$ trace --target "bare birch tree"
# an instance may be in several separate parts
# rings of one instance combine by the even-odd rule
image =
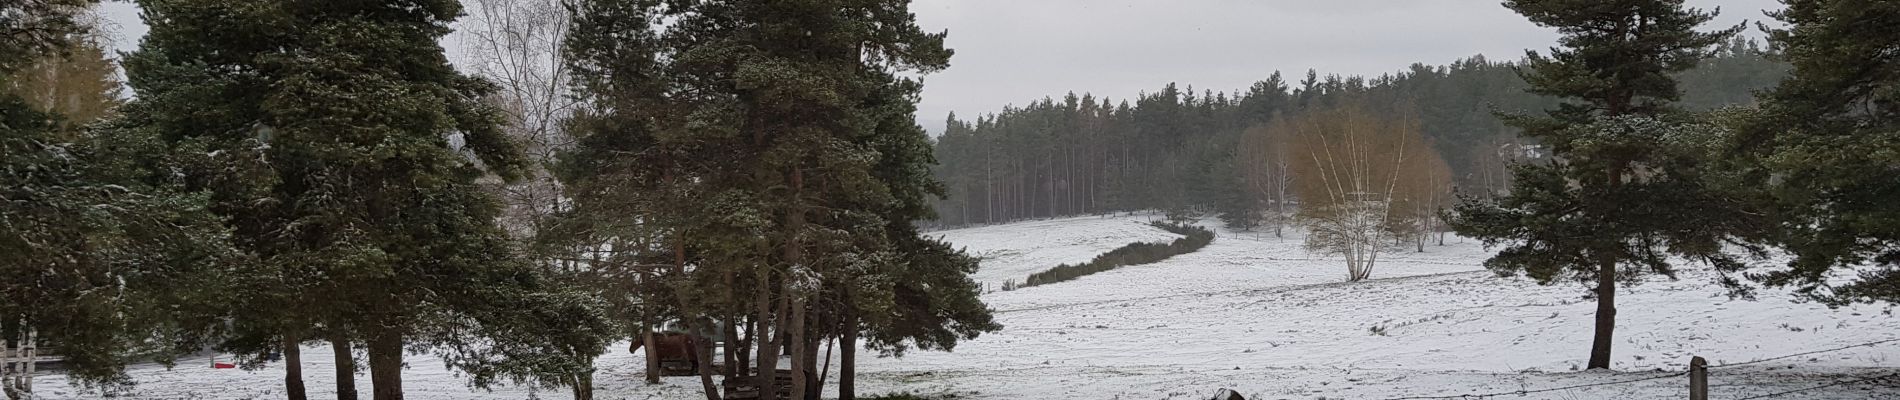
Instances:
[[[468,50],[465,64],[473,74],[495,83],[500,88],[490,101],[505,111],[508,118],[506,132],[517,140],[533,163],[525,180],[500,188],[506,208],[504,223],[514,235],[526,237],[539,230],[543,217],[561,206],[560,186],[547,167],[558,151],[572,145],[573,139],[561,126],[578,104],[570,93],[570,72],[563,43],[571,26],[571,18],[561,0],[466,0],[471,16],[461,29]]]
[[[1379,253],[1393,237],[1391,226],[1395,216],[1395,200],[1408,158],[1426,149],[1418,148],[1419,120],[1410,112],[1400,112],[1396,115],[1379,115],[1363,103],[1349,102],[1340,106],[1316,109],[1274,123],[1270,128],[1291,139],[1293,178],[1301,203],[1295,219],[1307,229],[1306,245],[1309,250],[1344,256],[1350,282],[1368,279],[1374,270]]]
[[[502,223],[513,236],[530,241],[547,232],[553,216],[567,206],[562,186],[551,170],[558,153],[573,146],[574,138],[564,127],[581,102],[571,92],[571,69],[565,43],[574,22],[565,0],[463,0],[470,15],[459,28],[467,52],[463,64],[474,75],[486,79],[499,88],[487,101],[503,110],[506,119],[503,131],[521,145],[530,163],[521,180],[511,184],[494,183],[494,187],[504,204]],[[651,267],[628,261],[650,251],[630,251],[624,240],[597,238],[602,240],[536,254],[542,266],[567,283],[598,291],[634,293],[651,278]],[[550,386],[568,386],[577,400],[593,399],[593,372],[583,370]],[[600,349],[570,348],[567,355],[591,362]],[[627,308],[628,298],[609,299],[610,308]],[[656,359],[649,356],[649,378],[657,379]],[[644,335],[649,354],[657,347],[650,341],[653,335]]]

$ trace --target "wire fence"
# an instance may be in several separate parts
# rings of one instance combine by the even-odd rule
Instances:
[[[1769,358],[1737,363],[1731,363],[1708,367],[1712,370],[1743,366],[1791,358],[1831,352],[1863,347],[1869,347],[1889,343],[1900,342],[1900,338],[1890,339],[1847,346],[1804,352]]]
[[[1736,400],[1750,400],[1771,398],[1786,395],[1812,391],[1832,387],[1845,385],[1874,382],[1897,378],[1900,378],[1900,373],[1894,373],[1885,375],[1860,379],[1839,381],[1827,384],[1792,390],[1771,393],[1760,395],[1741,398]]]
[[[1688,371],[1637,379],[1576,385],[1541,389],[1488,393],[1435,396],[1421,396],[1390,398],[1384,400],[1423,400],[1446,399],[1480,399],[1503,396],[1520,396],[1539,393],[1572,390],[1577,389],[1601,386],[1619,385],[1687,376]]]
[[[1435,400],[1458,399],[1482,399],[1509,396],[1522,396],[1539,393],[1563,391],[1596,387],[1622,385],[1688,376],[1692,373],[1685,371],[1641,378],[1539,389],[1527,389],[1511,391],[1447,395],[1395,397],[1382,400]],[[1807,392],[1840,386],[1879,382],[1891,380],[1900,381],[1900,372],[1857,379],[1842,380],[1821,385],[1739,398],[1734,400],[1750,400],[1771,398]],[[1743,362],[1725,364],[1706,367],[1706,370],[1727,369],[1785,359],[1900,342],[1900,338],[1889,339],[1846,346],[1797,353]]]

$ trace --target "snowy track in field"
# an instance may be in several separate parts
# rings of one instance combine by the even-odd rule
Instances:
[[[1704,270],[1686,267],[1679,282],[1656,278],[1620,292],[1615,364],[1618,373],[1578,372],[1588,353],[1594,306],[1573,281],[1544,287],[1522,279],[1497,277],[1478,266],[1490,254],[1470,241],[1382,255],[1371,281],[1345,284],[1343,263],[1303,251],[1299,238],[1220,231],[1214,243],[1201,250],[1152,264],[1126,267],[1055,284],[984,295],[1005,329],[961,344],[954,353],[914,352],[902,359],[864,359],[859,392],[957,393],[975,399],[1071,398],[1078,399],[1204,399],[1219,388],[1234,388],[1254,399],[1379,398],[1505,393],[1638,380],[1644,381],[1505,396],[1510,399],[1686,399],[1687,378],[1674,377],[1694,355],[1722,365],[1900,337],[1900,323],[1878,306],[1831,309],[1815,304],[1791,303],[1785,291],[1762,291],[1759,301],[1730,300]],[[1079,262],[1129,242],[1169,240],[1176,236],[1144,224],[1149,217],[1074,218],[935,232],[987,258],[977,278],[993,287],[1058,264]],[[1900,364],[1900,342],[1713,370],[1711,399],[1736,399],[1893,373]],[[149,366],[133,372],[143,398],[281,398],[280,369],[251,373],[186,365],[172,372]],[[701,399],[696,378],[670,378],[660,387],[638,384],[642,358],[619,350],[600,359],[597,396],[603,399]],[[431,357],[416,356],[406,377],[411,399],[522,399],[531,396],[528,387],[473,393]],[[1887,386],[1859,382],[1777,397],[1781,399],[1900,399],[1900,382],[1886,381]],[[308,383],[317,398],[329,396],[325,347],[306,350]],[[65,389],[51,398],[87,398],[48,378],[41,387]],[[566,399],[565,390],[543,391],[538,398]]]

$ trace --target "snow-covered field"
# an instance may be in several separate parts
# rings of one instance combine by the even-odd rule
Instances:
[[[973,399],[1067,398],[1078,399],[1199,399],[1221,388],[1233,388],[1253,399],[1369,399],[1519,392],[1503,399],[1686,399],[1688,378],[1678,376],[1692,356],[1702,356],[1717,366],[1898,338],[1900,323],[1878,305],[1831,310],[1817,304],[1791,303],[1786,292],[1763,291],[1758,301],[1732,300],[1703,271],[1691,268],[1677,281],[1657,278],[1620,292],[1614,372],[1579,372],[1589,349],[1594,303],[1582,300],[1583,286],[1569,282],[1543,287],[1522,279],[1497,277],[1478,266],[1490,253],[1471,241],[1383,254],[1371,282],[1345,283],[1343,262],[1304,251],[1298,238],[1223,231],[1209,247],[1155,264],[1118,269],[1068,282],[985,295],[1005,329],[961,344],[954,353],[914,353],[902,359],[869,359],[861,367],[860,393],[950,393]],[[1132,241],[1164,241],[1176,236],[1144,224],[1148,216],[1070,218],[936,232],[986,259],[977,279],[991,287],[1061,263],[1079,262]],[[1737,399],[1900,373],[1900,343],[1888,343],[1712,369],[1712,399]],[[131,398],[281,399],[280,371],[213,370],[191,362],[173,369],[141,367],[131,373],[141,384]],[[638,384],[643,355],[618,351],[600,359],[597,396],[604,399],[701,399],[696,378],[671,378],[659,387]],[[565,391],[514,387],[473,393],[429,356],[414,356],[404,379],[411,399],[567,397]],[[1778,399],[1845,399],[1900,398],[1900,378],[1840,385],[1774,397]],[[326,347],[306,350],[306,378],[316,399],[330,395],[331,381]],[[98,394],[78,392],[55,377],[40,379],[41,394],[54,398],[89,398]],[[358,377],[365,393],[368,377]]]
[[[1183,236],[1150,226],[1147,222],[1160,216],[1122,217],[1091,216],[1058,219],[1029,221],[1003,225],[950,230],[929,233],[962,248],[967,252],[982,259],[982,268],[971,277],[989,290],[997,290],[1007,281],[1023,282],[1027,276],[1063,264],[1078,264],[1086,262],[1098,255],[1134,242],[1167,242]]]

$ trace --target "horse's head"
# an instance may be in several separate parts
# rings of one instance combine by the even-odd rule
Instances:
[[[658,337],[651,337],[655,333],[648,332],[634,337],[629,348],[629,353],[635,353],[645,346],[648,340],[653,340],[657,346],[663,346],[664,334]]]

